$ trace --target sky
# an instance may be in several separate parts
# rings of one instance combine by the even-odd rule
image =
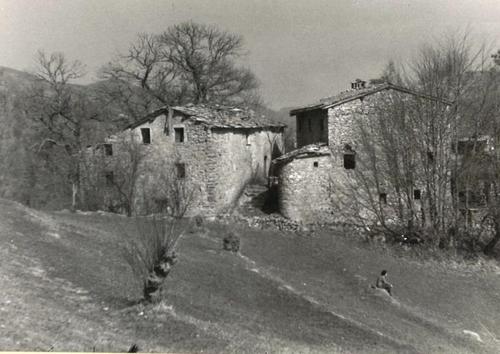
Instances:
[[[247,53],[241,64],[251,68],[259,79],[264,100],[270,107],[277,109],[311,103],[349,88],[350,82],[358,78],[366,80],[377,77],[389,60],[408,62],[422,44],[435,41],[447,34],[468,31],[476,44],[484,41],[496,51],[500,34],[500,0],[266,0],[25,0],[0,0],[0,65],[20,70],[33,70],[35,52],[41,48],[47,52],[63,51],[69,59],[77,59],[86,64],[89,73],[85,79],[88,83],[96,79],[95,71],[119,52],[124,52],[139,32],[160,33],[170,26],[188,20],[217,26],[222,29],[242,35]]]

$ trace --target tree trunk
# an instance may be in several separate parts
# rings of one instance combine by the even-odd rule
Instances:
[[[78,188],[77,183],[78,182],[74,181],[72,183],[72,201],[71,210],[74,211],[76,210],[76,197],[78,192]]]

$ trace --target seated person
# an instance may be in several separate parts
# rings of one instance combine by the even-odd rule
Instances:
[[[377,278],[376,284],[376,288],[385,289],[392,297],[392,284],[390,284],[387,280],[387,272],[388,271],[384,270],[380,273],[382,274]]]

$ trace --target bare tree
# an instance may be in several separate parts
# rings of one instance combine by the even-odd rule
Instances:
[[[108,144],[103,145],[104,164],[101,164],[100,173],[104,175],[106,184],[111,190],[111,197],[112,203],[124,209],[127,216],[133,216],[138,181],[142,174],[143,163],[147,155],[147,151],[143,147],[136,139],[132,131],[128,131],[121,134],[113,139],[109,139]]]
[[[127,53],[118,55],[114,60],[101,68],[100,75],[106,80],[100,85],[99,89],[103,96],[111,102],[118,103],[133,119],[137,120],[159,106],[178,103],[182,100],[185,91],[184,84],[179,80],[179,74],[171,63],[165,58],[164,49],[158,35],[153,34],[141,33],[130,46]]]
[[[130,46],[127,53],[118,55],[113,61],[101,69],[101,76],[107,80],[101,86],[101,90],[109,100],[117,102],[126,107],[131,118],[137,119],[158,106],[181,104],[188,102],[203,103],[209,102],[240,104],[252,104],[258,101],[255,94],[258,82],[250,70],[236,65],[237,60],[243,55],[243,42],[241,36],[222,31],[215,27],[188,22],[170,27],[163,34],[139,34],[136,39]]]
[[[187,220],[183,218],[194,200],[196,188],[184,176],[180,175],[175,167],[177,161],[173,160],[164,166],[152,185],[144,191],[145,200],[153,203],[143,203],[144,212],[147,216],[134,216],[137,233],[137,237],[126,246],[126,258],[137,278],[142,282],[143,290],[143,299],[148,302],[157,300],[161,294],[162,288],[166,278],[177,261],[176,245],[185,232]]]
[[[356,158],[360,165],[353,173],[354,181],[347,181],[347,199],[354,200],[358,209],[368,211],[364,214],[391,231],[405,228],[411,233],[416,226],[425,228],[425,233],[436,243],[447,244],[456,240],[450,239],[449,229],[457,230],[463,220],[458,201],[457,184],[465,180],[466,175],[455,153],[459,136],[472,135],[478,128],[478,115],[490,120],[485,113],[493,111],[487,108],[486,81],[481,82],[477,79],[487,66],[485,47],[473,50],[468,37],[447,37],[443,42],[422,47],[419,54],[409,66],[398,68],[393,64],[389,65],[381,81],[392,80],[420,94],[415,96],[397,93],[375,102],[369,109],[371,113],[370,120],[359,117],[355,120],[357,124]]]
[[[188,84],[192,101],[199,103],[209,101],[224,102],[237,100],[241,95],[257,88],[257,80],[250,70],[235,66],[236,59],[242,55],[243,41],[241,36],[222,31],[215,27],[198,24],[191,22],[185,22],[170,28],[159,37],[165,49],[165,56],[175,69]]]
[[[92,103],[90,97],[82,90],[72,84],[74,80],[81,78],[85,73],[85,67],[78,61],[70,61],[61,53],[54,53],[47,55],[44,51],[39,51],[36,58],[37,66],[35,73],[38,79],[24,94],[25,114],[39,124],[41,140],[36,146],[36,151],[40,153],[44,150],[57,148],[65,155],[64,159],[51,159],[52,163],[57,164],[72,186],[72,194],[71,203],[72,209],[76,208],[80,185],[80,165],[82,148],[85,144],[84,140],[88,138],[87,122],[100,118],[99,112]],[[57,154],[46,154],[49,159]]]

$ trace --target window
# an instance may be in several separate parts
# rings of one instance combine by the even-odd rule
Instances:
[[[314,167],[318,167],[319,165],[318,161],[315,161],[313,164]]]
[[[348,152],[350,153],[344,153],[343,158],[344,168],[347,169],[355,169],[356,162],[355,159],[355,153],[354,153]]]
[[[175,138],[175,142],[180,143],[184,142],[184,128],[182,127],[175,127],[174,130]]]
[[[428,150],[427,152],[427,156],[429,163],[433,163],[434,161],[434,155],[432,151]]]
[[[297,131],[299,131],[299,133],[302,129],[302,120],[298,118],[297,119]]]
[[[320,131],[323,132],[324,130],[324,120],[322,119],[320,119]]]
[[[421,190],[417,189],[414,189],[413,194],[415,200],[420,200],[421,198]]]
[[[308,118],[308,128],[309,132],[312,132],[312,123],[311,118]]]
[[[186,170],[185,165],[184,163],[176,163],[176,168],[177,178],[181,179],[185,178],[186,174]]]
[[[141,132],[143,144],[149,144],[151,143],[151,139],[150,128],[141,128]]]
[[[106,185],[108,186],[112,186],[114,183],[114,175],[113,171],[109,171],[105,173]]]
[[[387,193],[380,193],[379,196],[379,202],[382,204],[387,204]]]
[[[104,144],[104,149],[106,157],[107,156],[111,156],[113,155],[113,151],[112,144]]]

